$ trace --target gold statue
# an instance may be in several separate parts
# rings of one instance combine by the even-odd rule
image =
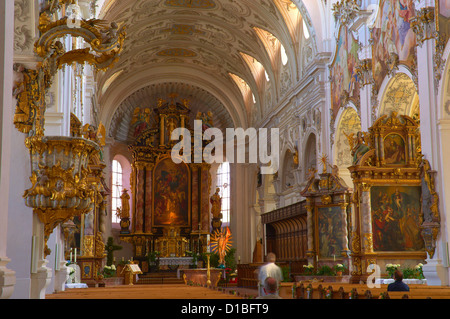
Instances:
[[[222,218],[221,209],[221,200],[222,200],[219,194],[220,190],[220,188],[216,188],[216,192],[210,197],[210,201],[212,205],[211,212],[213,216],[213,218],[220,219]]]
[[[120,214],[122,219],[131,217],[130,216],[130,208],[129,201],[130,197],[128,193],[127,194],[127,189],[123,189],[123,192],[120,198],[121,198],[122,208],[121,206]]]
[[[225,259],[226,253],[230,250],[231,246],[231,232],[228,226],[225,231],[224,229],[221,230],[218,229],[212,234],[211,239],[211,245],[212,251],[218,253],[219,257],[219,264],[221,265],[225,265]]]

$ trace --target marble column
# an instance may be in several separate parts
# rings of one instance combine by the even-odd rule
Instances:
[[[145,171],[145,192],[144,215],[144,221],[145,225],[144,229],[146,233],[151,233],[152,231],[152,214],[153,216],[152,209],[153,211],[152,202],[152,198],[153,194],[152,189],[152,182],[153,170],[154,164],[150,164],[146,166]]]
[[[342,244],[343,248],[341,252],[342,257],[348,257],[350,252],[348,242],[347,213],[347,208],[348,204],[346,203],[342,203],[341,206],[341,213],[342,223],[341,227],[342,227],[341,231],[342,235]]]
[[[135,205],[136,211],[135,216],[135,220],[134,224],[135,226],[134,233],[142,233],[143,231],[144,206],[145,200],[145,168],[142,164],[136,163],[136,185],[135,189],[136,195],[136,201]]]
[[[308,198],[306,199],[307,219],[307,234],[308,238],[307,243],[307,256],[309,257],[313,257],[314,255],[314,227],[313,214],[313,210],[314,208],[312,202],[311,204],[312,199]]]
[[[360,211],[361,221],[360,219],[361,225],[362,247],[362,251],[365,253],[373,253],[373,242],[372,227],[370,197],[370,186],[365,184],[361,185],[361,202]]]
[[[11,136],[11,131],[14,129],[12,120],[14,107],[11,93],[13,80],[13,54],[14,22],[14,1],[0,1],[0,77],[3,81],[0,84],[0,165],[0,201],[2,204],[2,209],[0,209],[0,299],[5,299],[11,297],[16,281],[15,272],[6,267],[10,261],[6,254],[7,250],[8,215],[10,207],[9,202],[9,184],[12,177],[10,164]]]
[[[68,277],[67,269],[66,265],[66,261],[64,257],[64,247],[65,245],[64,236],[62,233],[61,226],[57,226],[54,231],[56,241],[53,253],[54,253],[55,263],[54,291],[56,292],[65,291],[65,284]]]
[[[32,245],[31,268],[31,274],[30,297],[32,299],[45,299],[46,289],[49,284],[50,284],[52,276],[52,270],[47,267],[48,261],[44,256],[45,239],[44,236],[44,223],[41,222],[37,214],[33,212],[33,226]]]

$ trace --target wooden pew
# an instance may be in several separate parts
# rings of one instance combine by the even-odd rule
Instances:
[[[295,298],[302,299],[323,299],[327,298],[334,299],[405,299],[425,299],[429,298],[434,299],[450,299],[450,287],[444,286],[410,285],[410,292],[387,292],[387,285],[383,285],[379,288],[370,288],[366,285],[360,284],[336,283],[312,282],[307,283],[302,282],[296,283]]]

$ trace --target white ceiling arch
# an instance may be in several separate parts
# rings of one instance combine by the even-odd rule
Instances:
[[[247,128],[251,123],[252,112],[262,112],[261,102],[264,98],[264,90],[241,53],[252,57],[262,65],[270,78],[276,81],[277,72],[263,43],[254,30],[255,27],[266,30],[275,36],[284,46],[291,61],[291,71],[296,74],[297,60],[295,46],[287,25],[277,7],[272,0],[166,0],[105,0],[100,18],[126,25],[127,31],[127,38],[119,61],[108,71],[98,73],[96,77],[99,91],[100,118],[107,128],[116,128],[121,125],[112,122],[121,118],[113,115],[125,102],[129,103],[132,99],[126,99],[139,90],[147,92],[149,100],[164,92],[169,92],[172,84],[177,83],[176,87],[185,89],[184,94],[190,96],[205,91],[218,102],[210,106],[214,114],[223,114],[224,109],[228,114],[220,119],[221,125]],[[230,74],[235,74],[249,85],[255,99],[245,99]],[[277,90],[277,85],[272,85],[270,90]],[[153,93],[150,88],[159,89]]]

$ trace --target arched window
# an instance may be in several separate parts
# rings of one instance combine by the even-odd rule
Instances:
[[[288,57],[286,53],[285,49],[283,45],[282,44],[280,48],[281,50],[281,58],[283,66],[285,66],[286,65],[288,61]]]
[[[230,164],[227,162],[223,162],[219,167],[217,171],[216,187],[220,188],[220,195],[222,199],[221,209],[223,226],[229,225],[230,219]]]
[[[117,217],[116,215],[117,207],[121,207],[121,201],[120,197],[122,193],[123,187],[123,172],[121,164],[117,160],[113,160],[112,163],[112,223],[119,223],[120,221]]]

